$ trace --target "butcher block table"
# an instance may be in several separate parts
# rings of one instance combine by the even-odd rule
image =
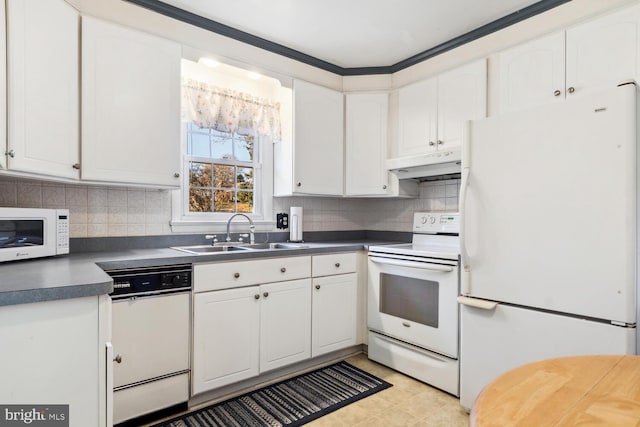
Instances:
[[[486,386],[477,399],[472,409],[470,417],[470,426],[478,427],[495,426],[572,426],[605,426],[609,427],[640,426],[640,356],[620,356],[585,356],[558,358],[531,363],[512,370],[502,375]]]

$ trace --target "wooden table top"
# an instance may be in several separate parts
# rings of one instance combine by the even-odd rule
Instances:
[[[478,427],[495,426],[556,426],[560,427],[587,426],[605,426],[609,427],[640,426],[640,356],[583,356],[552,359],[531,363],[512,370],[502,375],[486,386],[477,399],[470,415],[470,426]]]

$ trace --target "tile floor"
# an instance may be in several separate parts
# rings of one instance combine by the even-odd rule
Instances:
[[[309,423],[305,426],[314,427],[399,427],[403,426],[420,427],[466,427],[469,423],[468,414],[460,407],[458,399],[450,395],[405,375],[369,360],[363,353],[345,360],[350,363],[392,384],[392,387],[356,402]]]

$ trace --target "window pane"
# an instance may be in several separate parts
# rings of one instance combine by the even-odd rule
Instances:
[[[254,136],[237,136],[235,140],[234,139],[234,144],[236,159],[240,161],[244,161],[251,162],[253,159],[253,154]]]
[[[208,189],[190,189],[189,200],[189,212],[212,212],[212,190]]]
[[[235,212],[234,193],[233,191],[215,190],[214,193],[214,212]]]
[[[191,150],[190,155],[201,157],[210,157],[210,144],[209,135],[197,133],[191,133],[191,143],[189,149]]]
[[[233,143],[231,134],[214,131],[212,138],[212,153],[211,157],[215,159],[233,159]]]
[[[212,187],[212,165],[208,163],[194,162],[189,162],[189,185],[192,187]]]
[[[237,182],[238,189],[245,189],[252,190],[254,187],[254,168],[237,167],[237,174],[236,178]]]
[[[215,164],[214,167],[214,187],[219,188],[235,188],[235,166],[231,166]]]
[[[237,212],[249,213],[253,213],[254,209],[254,202],[253,197],[254,193],[251,191],[238,191],[237,196]]]

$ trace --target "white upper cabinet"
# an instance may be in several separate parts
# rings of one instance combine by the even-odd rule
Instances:
[[[346,132],[345,149],[345,195],[385,195],[389,193],[389,174],[385,166],[387,154],[388,93],[378,93],[374,94],[346,94],[346,119],[345,128]]]
[[[482,59],[452,70],[429,79],[401,88],[398,94],[398,132],[394,157],[402,157],[423,154],[439,150],[448,150],[461,146],[464,121],[486,117],[486,101],[487,75],[486,60]]]
[[[293,171],[292,194],[332,195],[343,195],[344,171],[343,113],[344,109],[343,93],[305,82],[296,80],[294,84],[294,114]]]
[[[68,178],[78,178],[79,146],[79,74],[78,70],[79,30],[79,13],[63,0],[7,0],[7,52],[8,66],[7,70],[8,114],[7,166],[9,170]],[[2,127],[4,131],[4,114],[2,114]]]
[[[141,184],[169,187],[180,187],[180,70],[181,48],[177,43],[145,33],[89,17],[83,17],[82,26],[82,148],[81,177],[85,180]]]
[[[549,35],[501,52],[497,56],[499,62],[497,79],[499,112],[515,111],[559,101],[606,87],[612,87],[624,81],[633,79],[637,81],[640,74],[640,6],[634,6],[573,27],[567,30]]]
[[[499,104],[501,112],[514,111],[561,100],[564,96],[564,60],[565,56],[564,45],[565,32],[558,32],[499,53]]]
[[[566,85],[568,93],[580,94],[606,87],[612,87],[624,81],[633,79],[637,82],[640,75],[640,6],[637,5],[569,29],[566,33]]]

